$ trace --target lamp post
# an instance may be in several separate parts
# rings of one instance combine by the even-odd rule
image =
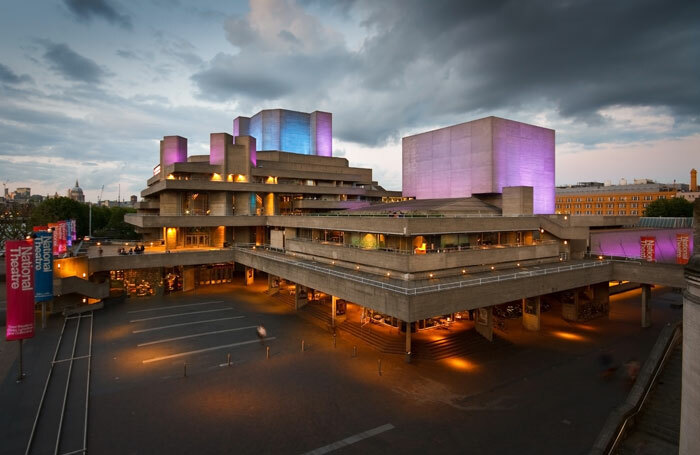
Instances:
[[[89,202],[89,236],[91,239],[92,235],[92,231],[91,233],[92,225],[92,202]]]

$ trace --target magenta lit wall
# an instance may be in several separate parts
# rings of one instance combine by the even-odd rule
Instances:
[[[640,237],[655,237],[655,256],[657,262],[676,263],[677,245],[676,234],[689,234],[689,251],[693,252],[693,240],[692,229],[686,229],[627,229],[591,232],[591,253],[597,254],[635,258],[641,258],[641,252]]]
[[[162,166],[164,167],[174,163],[187,162],[187,139],[179,136],[165,136],[163,140],[163,155]]]
[[[310,116],[311,127],[310,129],[312,154],[319,156],[332,157],[332,114],[327,112],[315,111]]]
[[[554,214],[555,130],[494,117],[477,120],[403,138],[402,144],[403,160],[403,195],[422,199],[468,197],[480,193],[502,193],[502,188],[508,186],[533,186],[533,207],[536,214]]]
[[[232,143],[232,138],[229,134],[225,133],[210,133],[210,164],[220,165],[225,163],[225,159],[226,145]]]

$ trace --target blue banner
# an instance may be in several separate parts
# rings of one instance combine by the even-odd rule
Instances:
[[[71,220],[67,220],[65,221],[66,225],[66,243],[68,247],[72,246],[72,241],[74,238],[72,234],[72,224]]]
[[[35,302],[41,302],[53,299],[53,235],[45,231],[40,231],[35,233],[34,246],[35,262],[34,260],[35,276]]]

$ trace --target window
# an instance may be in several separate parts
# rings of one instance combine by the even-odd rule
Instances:
[[[644,200],[650,201],[652,200],[652,196],[648,195],[649,196],[644,196]]]
[[[582,204],[575,204],[575,208],[580,208],[580,205]]]
[[[595,204],[596,208],[602,208],[602,204],[598,203]]]
[[[568,202],[572,202],[572,198],[568,198],[567,201]]]
[[[626,211],[624,210],[620,210],[619,213],[619,215],[626,215]]]
[[[614,213],[614,211],[612,210],[608,210],[607,213],[607,215],[613,215]]]
[[[593,200],[593,198],[591,197],[589,197],[587,198],[586,199],[587,202],[592,202]]]
[[[633,196],[632,195],[631,200],[636,201],[637,201],[639,200],[639,196]]]
[[[604,199],[605,198],[599,197],[596,199],[600,202],[602,202]]]
[[[186,192],[182,194],[181,206],[183,210],[180,212],[184,215],[199,216],[209,214],[208,201],[208,194],[195,192]]]
[[[593,204],[585,204],[585,208],[591,208],[591,205]]]
[[[624,203],[619,203],[618,206],[620,208],[625,208],[626,206],[626,204]]]
[[[631,203],[631,205],[629,205],[633,208],[635,208],[639,205],[636,203]]]
[[[627,199],[627,197],[625,196],[623,196],[618,199],[621,201],[626,201]]]
[[[646,208],[648,205],[648,203],[643,203],[643,208]]]
[[[590,215],[591,213],[590,209],[589,211],[588,209],[585,213],[586,215]]]
[[[598,215],[602,215],[602,211],[601,210],[597,210],[599,211],[596,211],[597,216]]]
[[[637,210],[632,210],[631,213],[631,215],[636,215],[638,214]]]
[[[615,198],[613,197],[608,197],[608,201],[615,201]]]
[[[610,203],[606,205],[608,206],[606,207],[610,208],[614,208],[614,204]]]
[[[660,199],[666,199],[666,196],[664,195],[660,195],[662,196],[659,196],[658,195],[657,200]]]

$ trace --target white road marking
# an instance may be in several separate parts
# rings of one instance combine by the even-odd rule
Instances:
[[[261,342],[257,339],[253,340],[224,345],[218,346],[192,351],[185,352],[164,356],[148,359],[142,361],[143,364],[161,361],[176,358],[184,357],[190,355],[206,352],[228,348],[251,344]],[[268,337],[264,339],[267,341],[276,339],[276,337]]]
[[[391,424],[386,424],[375,428],[352,436],[306,453],[303,455],[321,455],[350,445],[390,430],[395,427]]]
[[[175,308],[180,308],[196,306],[211,304],[218,303],[223,303],[223,301],[206,301],[208,302],[203,302],[191,304],[178,305],[162,307],[146,309],[140,310],[128,311],[129,314],[146,312],[153,311],[165,310]]]
[[[137,330],[132,331],[133,334],[148,332],[183,326],[198,324],[228,320],[245,318],[245,316],[235,316],[233,317],[221,318],[209,320],[197,321],[170,325],[152,328]]]
[[[245,327],[241,327],[208,332],[176,337],[159,340],[142,343],[137,345],[137,347],[147,346],[157,344],[173,341],[203,336],[215,334],[256,328],[258,326],[247,326]]]
[[[154,317],[131,320],[130,323],[142,322],[147,321],[160,319],[167,318],[182,316],[196,314],[216,312],[220,311],[233,310],[233,308],[222,308],[220,309],[207,310],[199,311],[182,313],[169,315],[159,316]]]

